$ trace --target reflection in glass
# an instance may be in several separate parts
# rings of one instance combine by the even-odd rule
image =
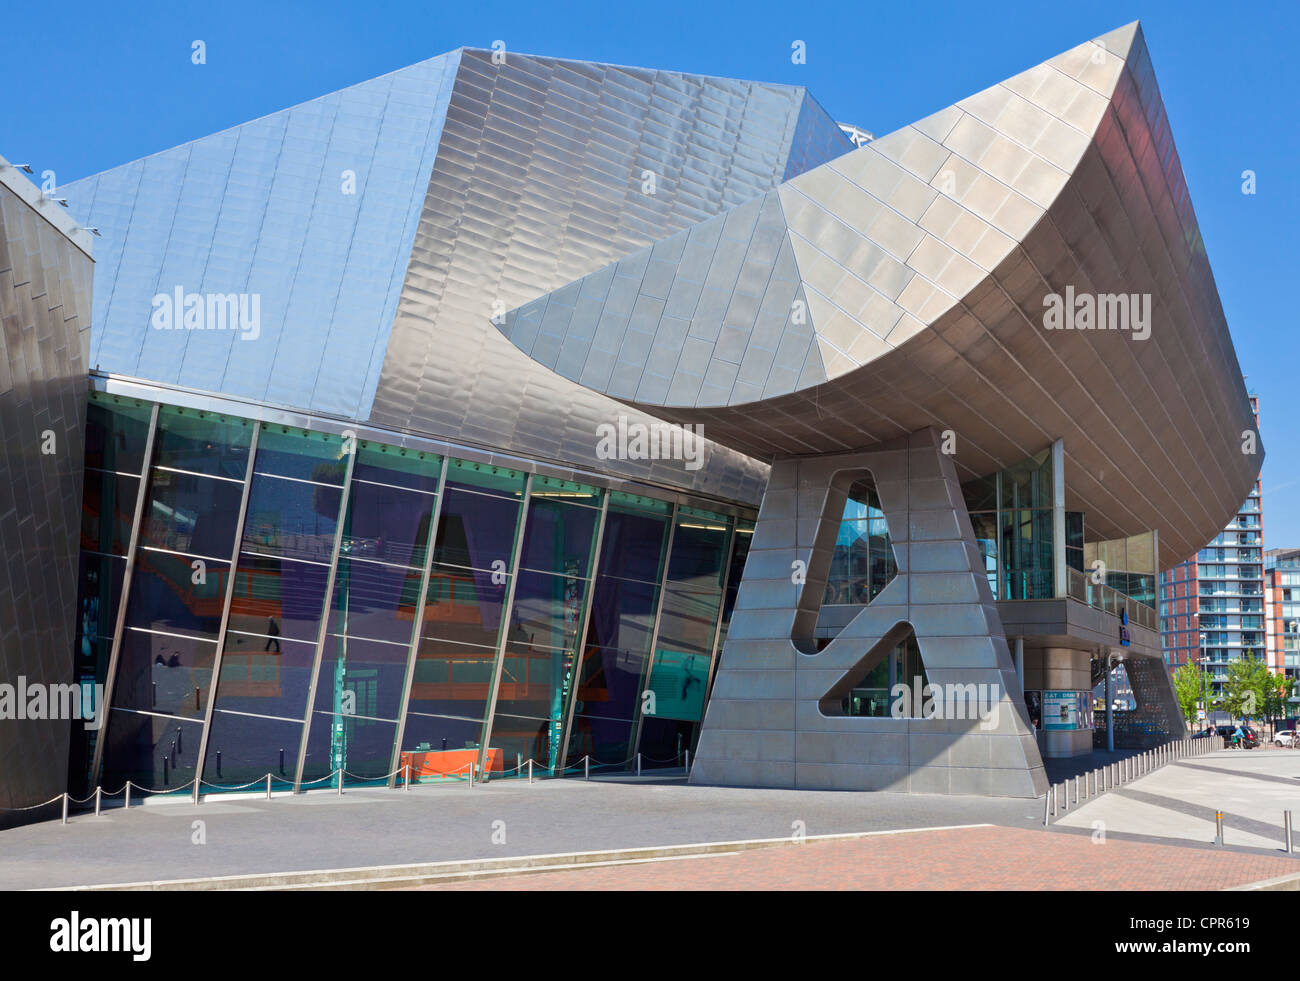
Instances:
[[[84,474],[84,488],[81,527],[81,550],[121,555],[127,554],[140,478],[112,474],[87,468]]]
[[[520,562],[521,568],[549,572],[572,574],[574,569],[580,569],[585,573],[590,557],[599,512],[595,509],[532,496],[530,503]]]
[[[196,635],[215,640],[219,626],[229,568],[229,563],[196,559],[141,548],[137,554],[128,603],[126,625],[162,631]]]
[[[143,471],[143,456],[148,433],[152,405],[131,399],[99,392],[90,392],[86,413],[85,450],[85,467],[138,475]]]
[[[337,567],[329,630],[333,633],[393,642],[409,647],[411,640],[422,575],[420,570],[401,568],[372,562],[340,557]]]
[[[658,647],[707,656],[711,654],[717,618],[722,597],[720,592],[707,593],[688,591],[670,587],[665,595],[660,620]]]
[[[181,789],[193,778],[203,727],[202,723],[115,709],[109,711],[101,783],[106,792],[118,793],[129,778],[133,784],[133,795],[142,790],[164,791]]]
[[[436,501],[435,495],[363,482],[353,477],[348,508],[349,514],[345,533],[348,555],[423,569],[425,563],[429,526]]]
[[[887,524],[872,478],[863,478],[854,482],[849,490],[833,553],[823,602],[829,604],[866,604],[875,598],[896,575],[897,567],[890,541]]]
[[[607,517],[598,567],[600,575],[658,583],[661,577],[664,550],[667,540],[668,522],[663,518],[652,515],[615,510],[612,503]]]
[[[275,637],[281,636],[315,642],[325,601],[328,568],[322,565],[264,557],[241,553],[238,560],[229,621],[229,629]]]
[[[208,702],[216,645],[208,641],[127,629],[123,634],[113,692],[113,707],[161,713],[186,718],[203,718]]]
[[[480,721],[485,717],[496,660],[495,648],[478,647],[429,638],[421,638],[415,663],[408,711],[435,715],[461,717]]]
[[[722,572],[726,561],[726,548],[730,519],[707,512],[680,508],[669,562],[668,577],[670,581],[700,589],[721,589]]]
[[[315,652],[315,644],[278,637],[263,637],[231,631],[227,633],[218,682],[215,707],[219,711],[231,711],[300,719],[304,716]]]
[[[342,492],[341,488],[308,483],[255,474],[252,479],[241,548],[252,552],[327,562],[332,556]]]
[[[586,642],[588,646],[625,649],[647,653],[650,647],[658,598],[658,587],[650,583],[602,577],[596,579],[591,618]]]
[[[260,435],[254,472],[264,473],[341,486],[347,471],[342,437],[331,434],[307,431],[279,425],[263,424]]]
[[[243,480],[246,472],[247,455],[253,429],[253,421],[205,411],[164,405],[160,410],[155,445],[154,465],[211,475]]]
[[[140,540],[142,545],[209,557],[229,556],[233,546],[242,495],[242,484],[156,469],[151,476],[150,488],[143,512]]]
[[[510,577],[483,570],[473,570],[448,566],[436,566],[431,570],[421,633],[425,636],[496,648],[499,639],[503,607]]]
[[[556,576],[532,572],[521,572],[518,577],[510,628],[506,638],[511,647],[528,647],[573,648],[580,625],[587,583],[576,574],[586,570],[576,566],[570,576]]]
[[[433,493],[437,491],[441,467],[441,457],[435,454],[361,441],[354,469],[354,479],[398,486]]]
[[[224,788],[249,789],[241,786],[255,781],[262,781],[269,772],[274,786],[293,783],[301,741],[302,722],[279,719],[268,719],[230,713],[219,709],[213,715],[204,765],[204,792],[218,791]]]
[[[445,492],[439,523],[435,559],[436,563],[494,570],[494,563],[499,562],[501,569],[507,570],[512,559],[520,509],[518,501],[453,490]]]
[[[316,711],[395,720],[399,716],[403,699],[408,650],[407,646],[329,634],[326,638],[318,676],[315,704]]]
[[[333,776],[338,769],[346,770],[345,784],[370,782],[373,786],[389,773],[396,732],[396,723],[354,716],[333,715],[314,711],[311,717],[303,774],[304,784],[320,781],[315,786],[337,786],[336,779],[322,780]]]

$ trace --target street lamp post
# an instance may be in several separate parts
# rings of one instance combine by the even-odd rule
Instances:
[[[1202,631],[1199,635],[1200,645],[1200,656],[1198,664],[1202,679],[1203,702],[1205,709],[1207,725],[1211,724],[1211,716],[1209,700],[1209,688],[1208,681],[1206,677],[1206,655],[1205,648],[1206,634]]]

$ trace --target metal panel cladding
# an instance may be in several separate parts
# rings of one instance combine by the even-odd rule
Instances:
[[[455,51],[63,187],[74,217],[99,229],[90,364],[102,370],[355,418],[368,415],[459,58]],[[177,290],[204,301],[202,329],[186,328],[181,309],[174,312],[176,330],[153,330],[156,295],[174,296]],[[232,295],[244,302],[249,328],[216,327],[209,311]]]

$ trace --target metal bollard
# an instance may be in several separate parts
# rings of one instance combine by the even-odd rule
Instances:
[[[1044,799],[1044,826],[1048,826],[1050,819],[1050,792],[1045,794]]]
[[[411,767],[410,763],[407,763],[404,768],[404,791],[409,791],[411,782]]]
[[[589,780],[589,765],[590,759],[589,755],[584,755],[584,780]]]
[[[1220,811],[1216,811],[1215,819],[1216,829],[1216,833],[1215,844],[1219,846],[1224,846],[1223,813]]]
[[[640,777],[642,770],[642,759],[641,754],[639,751],[636,755],[636,775]]]
[[[688,748],[685,752],[685,773],[689,778],[690,768],[690,753]]]
[[[533,760],[530,758],[527,763],[528,773],[528,781],[530,785],[533,783]]]
[[[99,817],[101,810],[101,804],[102,788],[97,786],[95,793],[95,815]]]
[[[128,780],[125,785],[125,800],[124,809],[129,810],[130,802],[130,794],[131,782]]]
[[[62,808],[62,819],[61,824],[66,825],[67,824],[68,810],[68,795],[65,791],[63,795]]]
[[[1076,774],[1074,778],[1074,802],[1076,806],[1080,803],[1080,795],[1079,778]]]
[[[343,793],[344,773],[342,767],[337,770],[338,783],[337,786],[337,795],[342,797]]]
[[[1292,854],[1293,848],[1292,821],[1292,812],[1289,810],[1284,811],[1284,828],[1285,850],[1288,855]]]
[[[1049,785],[1049,794],[1051,801],[1051,813],[1054,817],[1058,811],[1058,795],[1056,785]]]
[[[271,799],[272,793],[271,787],[272,777],[270,773],[268,773],[266,779],[266,799],[269,800]]]

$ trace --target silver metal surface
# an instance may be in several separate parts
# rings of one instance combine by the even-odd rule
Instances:
[[[509,53],[498,65],[493,52],[462,49],[65,186],[73,215],[102,229],[90,362],[104,370],[188,388],[306,409],[660,482],[732,499],[757,500],[767,468],[728,449],[706,445],[704,467],[687,471],[680,461],[596,461],[597,425],[624,415],[654,421],[542,369],[503,340],[485,318],[559,287],[664,236],[726,210],[852,148],[849,140],[804,89]],[[200,295],[246,293],[260,297],[260,334],[254,341],[229,330],[153,330],[152,297],[178,289]]]
[[[503,339],[490,322],[492,315],[541,296],[655,241],[767,192],[790,173],[852,149],[848,140],[802,89],[509,53],[505,64],[494,64],[491,52],[465,50],[463,54],[374,405],[373,421],[594,467],[597,425],[625,416],[649,424],[652,420],[538,366]],[[688,472],[679,461],[600,460],[599,469],[662,481],[733,499],[756,499],[767,472],[761,465],[710,443],[704,468]],[[612,289],[611,310],[629,293],[630,282]],[[565,300],[585,308],[590,302],[572,291]],[[655,177],[654,193],[643,192],[647,172]],[[596,345],[591,350],[607,360],[612,353]],[[555,356],[577,357],[573,348]]]
[[[1060,438],[1065,442],[1066,509],[1087,512],[1090,531],[1107,540],[1159,529],[1162,568],[1191,555],[1220,529],[1252,486],[1263,457],[1241,452],[1241,434],[1256,428],[1140,29],[1136,23],[1084,44],[916,123],[795,177],[765,195],[511,310],[500,330],[537,361],[593,389],[671,421],[702,424],[711,438],[761,459],[866,448],[929,426],[954,430],[958,473],[964,479],[1004,468]],[[1150,330],[1047,330],[1044,298],[1076,293],[1150,296]],[[657,256],[665,257],[677,283],[705,283],[699,300],[670,311],[659,297],[668,274],[648,274]],[[761,216],[780,214],[782,227],[760,235]],[[637,290],[610,306],[619,284],[627,279]],[[657,309],[647,320],[627,311]]]
[[[460,54],[458,50],[64,186],[71,215],[102,230],[96,274],[90,364],[126,374],[360,418],[368,415],[448,104]],[[260,296],[260,333],[252,340],[233,330],[157,330],[150,328],[153,296],[179,288],[187,293],[254,294]]]

